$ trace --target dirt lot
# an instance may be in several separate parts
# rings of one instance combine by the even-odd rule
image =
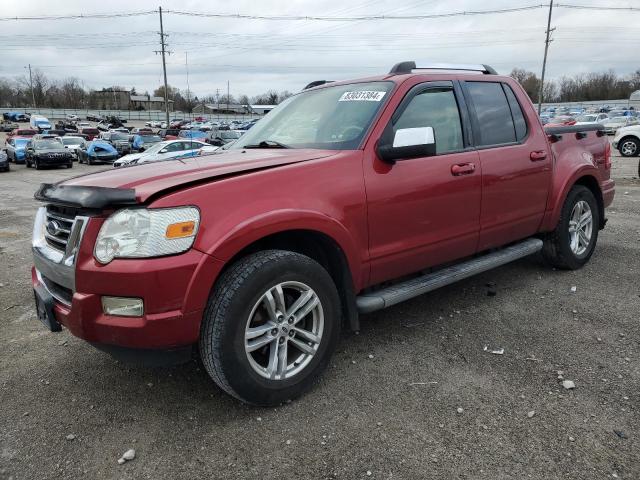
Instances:
[[[32,220],[37,203],[31,198],[36,186],[101,167],[76,166],[72,169],[37,171],[14,165],[10,173],[0,175],[0,479],[118,478],[182,479],[205,478],[264,479],[276,478],[477,479],[640,479],[640,325],[640,181],[634,178],[638,160],[615,159],[613,176],[619,181],[616,198],[592,261],[580,272],[553,271],[535,257],[495,270],[387,310],[364,317],[361,335],[344,335],[330,367],[317,387],[307,396],[276,409],[249,408],[223,394],[195,362],[177,368],[143,369],[120,364],[66,332],[48,333],[36,319],[29,275]],[[120,466],[116,460],[129,448],[136,449],[136,459]],[[576,384],[575,390],[565,390],[558,379],[558,371]],[[496,283],[497,296],[487,296],[488,282]],[[505,349],[502,356],[483,351],[484,347]]]

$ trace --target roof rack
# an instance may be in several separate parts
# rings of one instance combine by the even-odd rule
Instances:
[[[496,75],[497,73],[492,67],[482,64],[454,64],[440,63],[428,64],[417,66],[415,61],[406,61],[395,64],[390,71],[389,74],[401,74],[410,73],[414,70],[419,69],[442,70],[451,70],[474,71],[481,72],[484,74],[489,74]]]
[[[303,89],[304,90],[319,86],[327,83],[331,83],[334,81],[324,80],[317,80],[319,81],[314,81],[306,85]]]

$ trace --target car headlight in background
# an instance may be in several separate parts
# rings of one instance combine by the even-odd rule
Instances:
[[[155,257],[185,252],[190,249],[195,239],[199,224],[199,210],[194,207],[181,207],[162,209],[149,209],[141,208],[120,210],[109,217],[102,226],[97,238],[94,250],[94,257],[101,263],[106,264],[115,258],[142,258]]]

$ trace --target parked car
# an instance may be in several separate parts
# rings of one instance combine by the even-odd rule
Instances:
[[[180,129],[162,129],[158,131],[158,136],[159,136],[164,140],[173,140],[177,139],[180,133]]]
[[[51,130],[47,130],[43,131],[43,134],[54,136],[61,137],[65,136],[67,132],[63,129],[49,129]]]
[[[31,137],[40,132],[36,131],[38,130],[17,128],[10,132],[7,136],[10,137]]]
[[[547,124],[545,125],[546,127],[565,126],[575,125],[576,121],[574,117],[567,115],[558,115],[558,116],[551,118]]]
[[[86,120],[95,122],[99,122],[103,121],[103,117],[97,114],[89,114],[86,116]]]
[[[241,137],[244,132],[235,130],[226,130],[214,129],[208,134],[206,138],[206,142],[212,145],[220,147],[224,145],[235,141]]]
[[[19,128],[19,126],[16,122],[9,120],[2,120],[0,123],[0,131],[5,132],[11,132],[11,131]]]
[[[200,151],[204,151],[210,153],[218,149],[203,142],[188,140],[172,140],[157,143],[141,153],[133,153],[125,156],[114,162],[114,167],[128,166],[151,162],[169,160],[188,158],[197,156]]]
[[[41,131],[49,130],[53,128],[51,123],[46,117],[39,115],[32,115],[30,121],[30,125],[33,130]]]
[[[154,134],[150,134],[146,132],[141,133],[143,134],[138,134],[134,135],[131,144],[132,150],[140,152],[144,151],[154,144],[163,141],[159,136]]]
[[[632,157],[640,155],[640,124],[628,126],[618,128],[616,131],[612,143],[613,148],[617,148],[623,157]]]
[[[88,140],[92,140],[97,137],[100,133],[100,132],[97,128],[91,127],[85,127],[80,129],[79,133],[86,135]]]
[[[119,158],[119,153],[113,145],[103,140],[95,139],[87,144],[86,147],[78,151],[78,159],[79,163],[86,163],[87,165],[91,165],[101,163],[112,163]]]
[[[131,146],[129,142],[129,134],[118,131],[113,131],[105,132],[100,134],[100,139],[109,143],[116,148],[119,155],[125,155],[131,152]]]
[[[153,130],[151,128],[147,127],[135,127],[130,130],[131,135],[141,134],[139,135],[146,134],[153,134]]]
[[[183,139],[188,139],[205,141],[208,135],[207,132],[203,132],[199,130],[181,130],[178,136],[178,138]]]
[[[595,113],[589,114],[581,115],[576,118],[576,125],[602,124],[603,124],[607,121],[609,117],[606,113]]]
[[[161,121],[149,121],[144,123],[146,127],[156,128],[160,128],[161,124]]]
[[[67,133],[77,133],[78,129],[75,123],[60,120],[55,123],[55,129],[57,130],[61,130]]]
[[[414,62],[402,62],[383,76],[325,84],[302,91],[282,102],[255,127],[220,154],[183,161],[158,162],[116,172],[106,171],[40,187],[34,197],[43,203],[34,221],[32,282],[40,319],[51,331],[63,328],[114,355],[152,355],[167,362],[190,361],[195,346],[207,372],[224,391],[250,404],[274,406],[307,392],[330,363],[342,326],[358,331],[361,315],[393,305],[439,287],[538,252],[555,268],[578,270],[590,260],[614,195],[609,142],[593,125],[542,128],[528,95],[514,79],[478,64],[479,75],[449,65],[443,71],[417,70]],[[62,208],[67,216],[65,232],[49,239],[43,230]],[[516,275],[521,283],[532,274],[524,268]],[[60,252],[78,252],[65,258]]]
[[[66,149],[70,150],[73,156],[73,160],[79,160],[80,151],[86,148],[86,141],[84,138],[76,136],[65,136],[60,138]]]
[[[603,124],[605,133],[609,135],[614,135],[619,128],[637,125],[640,123],[636,117],[628,116],[617,116],[609,119]]]
[[[22,137],[14,136],[16,137],[11,137],[6,140],[5,149],[9,160],[17,164],[20,163],[25,163],[26,155],[26,149],[31,137]]]
[[[79,132],[81,130],[84,128],[93,128],[93,126],[88,122],[78,122],[77,121],[76,126]]]
[[[73,114],[69,114],[67,115],[66,115],[65,119],[68,123],[75,122],[79,121],[80,119],[77,115]]]
[[[0,171],[2,171],[6,172],[10,171],[10,164],[9,162],[7,153],[4,151],[0,151]]]
[[[73,163],[73,155],[65,147],[60,138],[46,136],[43,138],[34,138],[29,141],[26,148],[26,168],[34,167],[38,170],[44,167],[57,166],[65,166],[72,169]]]

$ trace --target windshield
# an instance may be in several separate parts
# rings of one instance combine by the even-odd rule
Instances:
[[[161,143],[157,143],[145,150],[144,154],[153,154],[158,152],[163,148],[170,144],[167,142],[159,142]]]
[[[68,145],[82,145],[84,144],[84,140],[78,137],[63,137],[61,140],[65,146]]]
[[[114,141],[118,141],[123,140],[127,141],[129,137],[128,134],[117,132],[119,133],[113,132],[115,133],[111,133],[111,140]]]
[[[627,121],[627,117],[623,116],[618,116],[611,119],[611,122],[618,123],[624,123]]]
[[[241,137],[243,135],[239,132],[235,131],[220,131],[219,134],[220,138],[225,139],[237,139]]]
[[[389,96],[387,94],[393,87],[393,82],[369,82],[335,86],[302,92],[289,98],[283,102],[230,147],[232,149],[242,149],[246,146],[259,145],[263,142],[277,142],[291,148],[310,148],[344,150],[358,148],[374,117]]]
[[[36,150],[51,149],[61,148],[63,143],[59,140],[55,139],[50,139],[52,140],[43,140],[35,142],[34,147]]]
[[[594,115],[585,115],[577,117],[577,121],[582,122],[595,122],[596,120],[596,116]]]
[[[154,143],[162,141],[160,137],[156,135],[148,136],[145,135],[140,137],[143,143]]]
[[[50,125],[50,122],[48,120],[44,119],[36,119],[35,121],[36,125]]]
[[[16,139],[15,142],[16,147],[20,147],[22,148],[26,146],[26,145],[29,141],[29,139]]]

